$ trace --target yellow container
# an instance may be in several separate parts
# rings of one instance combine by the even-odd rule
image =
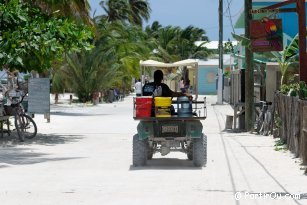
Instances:
[[[171,97],[155,97],[155,116],[158,117],[171,117],[171,105],[172,101]]]
[[[170,107],[172,102],[172,98],[170,97],[157,97],[153,98],[155,99],[155,106],[158,107]]]

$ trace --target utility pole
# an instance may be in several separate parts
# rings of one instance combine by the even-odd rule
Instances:
[[[245,59],[246,63],[245,78],[245,123],[246,131],[253,131],[253,126],[254,120],[253,116],[254,106],[254,77],[253,58],[253,54],[250,48],[246,47],[245,48]],[[251,11],[252,7],[252,0],[245,0],[245,34],[246,38],[250,39],[250,20],[252,20],[252,15],[250,11]]]
[[[222,104],[223,102],[223,0],[219,0],[219,61],[218,78],[218,83],[217,100],[217,104]]]
[[[305,0],[297,0],[296,5],[298,14],[299,26],[299,51],[300,73],[300,81],[303,81],[307,83],[307,62],[306,43],[306,21]]]

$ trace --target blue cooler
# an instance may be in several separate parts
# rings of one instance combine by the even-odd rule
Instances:
[[[192,103],[188,97],[184,96],[180,97],[178,97],[177,100],[177,107],[178,117],[191,117],[193,116],[192,109]]]

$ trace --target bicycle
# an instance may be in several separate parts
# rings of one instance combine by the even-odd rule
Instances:
[[[262,135],[267,136],[272,133],[271,132],[272,120],[272,116],[271,112],[269,108],[269,105],[272,105],[272,102],[261,101],[257,103],[261,104],[260,105],[261,109],[256,109],[256,115],[257,117],[255,123],[255,129],[257,133]]]
[[[22,105],[22,103],[24,99],[27,94],[27,86],[23,85],[21,85],[17,88],[13,86],[13,89],[9,89],[5,87],[5,86],[1,84],[1,86],[3,90],[8,102],[4,107],[4,113],[2,114],[9,116],[14,116],[14,124],[17,131],[18,137],[21,142],[22,142],[26,139],[24,138],[30,139],[34,138],[36,136],[37,132],[37,128],[36,124],[32,118],[32,117],[26,114],[24,109]],[[8,71],[7,70],[8,76],[12,74]],[[18,85],[18,80],[17,83]]]

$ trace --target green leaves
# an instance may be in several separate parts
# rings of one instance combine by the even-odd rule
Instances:
[[[1,65],[7,64],[12,68],[16,68],[22,71],[28,71],[35,70],[39,72],[50,68],[52,63],[55,61],[61,61],[65,54],[72,52],[78,52],[83,49],[88,50],[93,47],[91,44],[93,36],[91,28],[82,24],[78,25],[70,20],[49,16],[41,12],[40,9],[34,6],[23,2],[19,0],[12,0],[7,3],[0,3],[0,13],[2,14],[0,17],[0,51],[1,55],[0,60]]]
[[[174,62],[180,60],[191,58],[195,58],[204,59],[210,54],[209,50],[201,45],[197,46],[195,45],[195,41],[201,40],[204,41],[208,41],[208,39],[204,30],[191,26],[186,27],[188,28],[183,29],[176,27],[169,26],[165,27],[162,27],[155,21],[151,27],[147,26],[145,31],[146,31],[148,35],[152,35],[156,39],[157,45],[154,49],[155,49],[154,57],[159,60],[165,62]]]
[[[232,33],[233,38],[241,43],[241,45],[246,47],[250,48],[251,44],[251,40],[250,39],[245,37],[246,36],[240,35],[239,35]]]

